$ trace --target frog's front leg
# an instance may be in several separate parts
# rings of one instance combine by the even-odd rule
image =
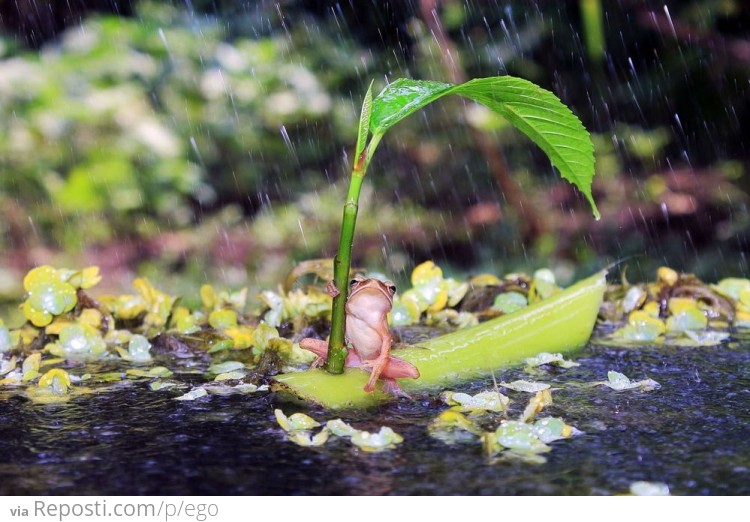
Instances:
[[[340,290],[336,287],[335,283],[336,282],[332,280],[327,283],[326,287],[326,291],[330,296],[334,298],[338,296],[340,294]]]
[[[319,339],[311,338],[305,338],[299,341],[300,347],[315,354],[317,357],[310,366],[314,368],[322,366],[325,364],[327,358],[329,346],[327,342]],[[349,351],[345,360],[345,367],[360,367],[360,360],[356,353]]]

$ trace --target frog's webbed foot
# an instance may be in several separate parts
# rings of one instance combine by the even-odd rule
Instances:
[[[413,399],[409,394],[402,390],[400,386],[396,380],[384,377],[383,379],[383,391],[388,394],[390,394],[397,397],[401,397],[413,400]]]
[[[326,287],[326,291],[330,296],[334,298],[336,297],[340,294],[340,290],[336,287],[335,282],[332,280],[327,283]]]
[[[324,357],[316,357],[316,359],[311,363],[310,368],[318,368],[324,366],[326,362],[326,358]]]

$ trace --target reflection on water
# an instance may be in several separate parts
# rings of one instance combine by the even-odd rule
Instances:
[[[194,402],[173,401],[178,392],[151,392],[144,383],[123,383],[108,393],[78,397],[62,405],[35,405],[19,396],[0,401],[0,494],[475,494],[610,494],[627,492],[630,483],[639,480],[666,482],[674,494],[750,494],[750,343],[743,341],[716,348],[686,349],[667,347],[638,350],[589,347],[579,355],[580,368],[553,371],[538,379],[562,384],[549,411],[584,431],[584,435],[554,444],[546,464],[535,465],[511,461],[488,465],[479,445],[447,446],[427,436],[426,425],[442,407],[426,395],[415,403],[399,402],[368,412],[341,414],[342,418],[365,430],[386,423],[404,436],[405,442],[392,452],[366,454],[339,440],[319,449],[304,449],[288,443],[273,417],[273,397],[264,394],[204,398]],[[635,379],[652,378],[663,384],[660,390],[648,393],[592,388],[565,387],[565,383],[605,380],[608,369],[620,371]],[[505,381],[527,377],[519,369],[496,376]],[[529,396],[510,392],[518,408]],[[335,417],[325,411],[311,412],[320,420]],[[471,387],[475,390],[491,385],[490,381]]]

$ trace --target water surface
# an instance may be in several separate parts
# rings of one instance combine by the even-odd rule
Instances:
[[[406,441],[395,450],[377,454],[364,453],[338,439],[318,449],[301,448],[287,441],[272,412],[279,405],[270,394],[221,397],[212,395],[193,402],[173,401],[178,392],[152,392],[144,382],[126,382],[107,393],[78,397],[63,405],[37,405],[19,396],[0,401],[0,494],[112,495],[311,494],[418,494],[569,495],[625,493],[634,480],[657,481],[667,483],[674,495],[750,495],[750,343],[746,339],[711,348],[649,347],[635,349],[588,346],[575,357],[582,366],[567,370],[553,369],[532,378],[559,385],[547,414],[562,417],[586,434],[554,443],[546,464],[535,465],[518,461],[488,462],[479,444],[447,445],[428,436],[426,426],[443,407],[435,397],[421,396],[414,402],[404,400],[364,412],[333,413],[314,409],[307,412],[321,421],[339,416],[360,428],[375,430],[385,424],[402,434]],[[661,389],[649,393],[570,386],[574,383],[606,380],[608,370],[617,370],[634,379],[652,378],[662,384]],[[530,395],[505,390],[514,402],[510,414],[517,415]],[[530,377],[518,369],[497,375],[499,382]],[[491,380],[460,388],[473,392],[493,386]],[[290,404],[280,404],[287,414],[296,410]]]

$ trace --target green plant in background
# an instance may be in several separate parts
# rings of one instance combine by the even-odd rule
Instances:
[[[266,201],[291,195],[277,192],[274,180],[285,178],[284,190],[311,188],[319,179],[319,166],[344,143],[345,131],[356,119],[355,109],[335,91],[354,74],[357,52],[344,53],[346,39],[334,45],[315,45],[302,52],[297,49],[309,35],[301,28],[254,37],[232,36],[219,18],[207,16],[198,23],[177,7],[153,2],[138,2],[137,17],[90,17],[36,53],[20,50],[8,57],[0,50],[0,209],[0,215],[16,229],[12,236],[0,235],[0,242],[27,236],[28,216],[33,216],[34,236],[70,247],[111,240],[119,235],[152,235],[166,223],[178,228],[195,221],[194,205],[241,203],[252,208]],[[318,74],[325,62],[338,63],[335,71]]]
[[[587,53],[592,61],[599,62],[604,58],[606,50],[605,34],[603,25],[604,21],[603,11],[600,0],[580,0],[580,7]]]
[[[591,193],[591,185],[594,174],[593,144],[588,133],[576,116],[553,94],[525,80],[508,76],[475,79],[459,85],[430,81],[399,79],[390,84],[376,98],[372,98],[372,84],[368,89],[364,99],[360,118],[354,164],[351,175],[349,189],[344,207],[338,252],[334,261],[334,282],[340,293],[333,299],[330,341],[326,366],[329,372],[339,374],[343,372],[347,351],[344,338],[345,306],[348,290],[348,281],[351,265],[351,254],[361,188],[366,172],[377,146],[388,129],[417,110],[448,94],[457,94],[486,106],[503,117],[534,141],[548,156],[563,178],[574,184],[587,198],[597,219],[599,214]]]

